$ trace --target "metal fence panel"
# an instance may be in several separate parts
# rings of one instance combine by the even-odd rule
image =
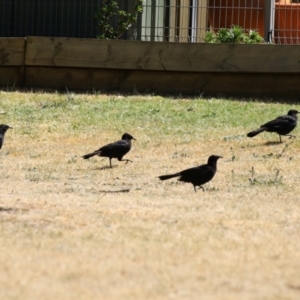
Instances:
[[[208,0],[208,15],[210,25],[215,32],[221,28],[229,28],[233,25],[237,25],[248,31],[251,30],[257,30],[264,37],[264,0],[250,0],[252,1],[244,0]]]
[[[3,37],[40,36],[45,36],[78,37],[95,38],[96,34],[96,23],[95,14],[99,9],[101,1],[97,0],[24,0],[0,0],[0,11],[2,11],[2,16],[0,34]]]
[[[138,21],[120,38],[149,41],[192,42],[203,42],[203,37],[207,31],[217,32],[221,28],[227,28],[237,24],[246,30],[257,30],[263,37],[267,31],[274,35],[274,42],[280,44],[300,44],[300,0],[276,0],[266,6],[267,0],[143,0],[143,13],[138,17]],[[62,37],[95,38],[97,34],[97,22],[95,15],[101,7],[103,0],[0,0],[0,36],[7,37],[40,36]],[[132,12],[136,0],[116,0],[119,4],[121,9]],[[275,15],[275,26],[266,27],[264,20],[271,12]],[[117,18],[112,21],[116,24]]]
[[[11,37],[15,36],[13,34],[12,26],[13,28],[13,22],[12,14],[14,13],[14,9],[13,1],[7,0],[1,0],[0,3],[0,26],[1,30],[0,32],[0,36]]]
[[[294,0],[292,4],[289,0],[280,0],[275,3],[275,21],[274,40],[276,44],[300,44],[300,5],[299,0]]]

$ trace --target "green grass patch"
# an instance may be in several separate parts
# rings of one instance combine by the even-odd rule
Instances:
[[[8,92],[1,91],[0,96],[0,122],[14,127],[7,131],[4,145],[0,152],[0,173],[1,183],[0,206],[0,239],[1,247],[0,299],[53,299],[57,298],[76,299],[199,299],[199,295],[206,299],[299,299],[299,262],[300,194],[298,166],[300,162],[299,127],[294,130],[295,139],[283,138],[283,143],[279,144],[277,134],[263,133],[252,139],[246,137],[247,132],[293,108],[298,109],[298,105],[284,104],[241,99],[171,98],[156,96],[132,96],[70,93]],[[204,185],[205,191],[194,192],[192,185],[172,180],[162,182],[156,177],[205,163],[211,154],[224,156],[218,162],[218,171],[212,181]],[[113,169],[107,168],[108,158],[95,157],[84,161],[81,156],[120,138],[125,131],[136,137],[132,149],[126,156],[132,163],[112,161]]]

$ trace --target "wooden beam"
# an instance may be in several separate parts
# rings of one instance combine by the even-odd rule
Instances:
[[[22,67],[18,67],[14,66],[16,67],[0,67],[0,86],[9,89],[16,86],[21,86],[23,85],[24,77],[24,68]]]
[[[300,55],[299,46],[295,45],[272,45],[264,44],[260,45],[234,44],[226,44],[182,43],[125,41],[82,39],[52,38],[28,37],[25,63],[28,66],[46,66],[92,68],[119,69],[144,70],[172,71],[195,72],[228,72],[236,73],[240,72],[253,73],[300,73]]]
[[[30,88],[45,88],[62,89],[90,91],[97,90],[130,93],[136,92],[143,93],[154,93],[180,95],[178,94],[198,96],[218,96],[244,98],[270,98],[282,100],[286,99],[298,101],[300,92],[299,78],[298,74],[291,75],[285,74],[256,74],[234,73],[167,72],[155,71],[125,70],[97,69],[69,68],[51,67],[26,67],[26,86]]]
[[[25,50],[25,38],[0,38],[0,66],[23,66],[24,64]]]

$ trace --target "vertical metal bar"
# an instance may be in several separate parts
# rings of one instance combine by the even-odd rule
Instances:
[[[175,42],[176,30],[176,0],[170,0],[169,7],[169,20],[168,24],[169,28],[169,41],[174,42]]]
[[[15,36],[15,24],[16,20],[15,9],[15,0],[12,1],[10,16],[10,29],[9,36]]]
[[[38,35],[40,31],[40,1],[37,1],[37,12],[36,10],[37,15],[37,19],[36,30],[36,34],[34,35]]]
[[[189,0],[181,0],[180,3],[180,10],[179,37],[179,41],[182,42],[188,42],[189,40],[189,29],[190,11],[190,5]]]
[[[89,38],[91,37],[88,32],[87,21],[90,17],[90,19],[94,18],[94,14],[88,17],[88,10],[89,12],[93,11],[94,3],[94,1],[91,5],[90,3],[91,9],[90,11],[88,8],[88,4],[86,0],[85,2],[85,6],[84,4],[85,10],[85,16],[83,21],[81,17],[81,22],[79,23],[84,24],[84,28],[83,33],[81,30],[80,37],[89,37]],[[79,28],[81,27],[80,25]],[[80,32],[80,29],[79,30]]]
[[[192,0],[192,8],[191,6],[192,11],[191,18],[192,16],[191,25],[191,42],[194,43],[196,42],[197,36],[197,0]]]
[[[274,18],[275,4],[275,0],[265,0],[264,5],[264,38],[266,42],[273,42],[274,34]]]
[[[137,40],[141,40],[142,24],[142,13],[138,13],[137,18],[137,25],[136,38]],[[144,7],[143,10],[145,9]]]
[[[43,30],[42,28],[43,33],[43,37],[44,36],[48,35],[46,33],[47,24],[46,21],[47,23],[46,11],[47,13],[46,4],[45,2],[42,3],[43,7],[43,16],[42,20],[43,24]],[[51,10],[51,6],[50,5],[49,10]]]
[[[155,40],[155,27],[156,11],[156,0],[152,0],[151,3],[151,23],[150,27],[151,25],[150,34],[150,40],[153,41]]]
[[[86,29],[86,25],[87,13],[88,7],[89,5],[92,6],[94,1],[91,1],[91,3],[88,5],[85,0],[80,0],[79,15],[80,16],[79,19],[77,30],[78,34],[80,38],[85,37],[86,37],[87,34]],[[92,18],[92,16],[89,17]],[[82,14],[81,12],[82,10]]]
[[[160,41],[160,36],[159,34],[160,30],[160,26],[159,28],[160,24],[160,2],[159,0],[156,8],[156,22],[155,39],[156,41]]]
[[[207,28],[208,22],[207,24],[208,12],[207,8],[208,4],[208,0],[200,0],[198,5],[199,5],[197,9],[197,37],[196,42],[203,42],[203,38],[205,35]]]
[[[61,10],[60,19],[58,20],[60,24],[59,23],[60,27],[60,36],[62,36],[63,25],[62,23],[64,18],[63,17],[64,0],[61,0],[63,1],[59,4],[61,5],[58,5],[59,9]]]
[[[71,34],[69,34],[69,37],[77,37],[76,29],[75,22],[80,22],[80,15],[77,15],[76,12],[76,4],[77,6],[76,0],[73,4],[73,15],[72,13],[70,17],[74,20],[72,20],[74,22],[72,22],[73,24],[72,25],[73,29]],[[81,6],[81,1],[79,1],[79,6]],[[71,25],[71,20],[67,20],[70,22]]]
[[[47,25],[48,31],[47,29],[48,33],[47,31],[47,36],[51,36],[52,32],[52,19],[53,11],[55,4],[53,5],[54,4],[50,5],[49,6],[49,23]],[[45,6],[46,8],[46,5]]]
[[[70,0],[68,0],[67,7],[67,13],[65,23],[66,28],[65,31],[65,37],[68,37],[69,35],[69,24],[70,8]]]

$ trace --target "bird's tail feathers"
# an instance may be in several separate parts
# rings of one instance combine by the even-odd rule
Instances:
[[[101,153],[99,151],[95,151],[91,153],[88,153],[88,154],[81,156],[85,159],[90,159],[88,158],[92,157],[96,155],[98,155]]]
[[[164,175],[157,177],[161,180],[166,180],[176,177],[180,176],[180,173],[174,173],[176,174]]]
[[[247,136],[252,138],[253,137],[266,130],[264,127],[260,127],[262,128],[258,128],[257,130],[252,131],[247,134]]]

